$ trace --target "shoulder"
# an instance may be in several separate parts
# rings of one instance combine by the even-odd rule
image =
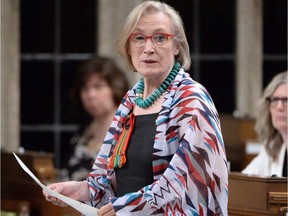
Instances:
[[[189,97],[197,98],[201,98],[207,100],[212,100],[210,95],[205,87],[200,83],[194,80],[187,72],[181,71],[180,71],[176,80],[176,81],[175,85],[176,91],[179,95],[180,93],[182,98],[191,98]]]
[[[192,79],[189,74],[181,70],[176,78],[175,82],[173,85],[174,90],[172,94],[173,94],[173,99],[172,108],[177,107],[187,107],[193,109],[197,108],[200,109],[205,112],[213,112],[215,115],[217,112],[214,103],[210,95],[204,86],[198,82]]]

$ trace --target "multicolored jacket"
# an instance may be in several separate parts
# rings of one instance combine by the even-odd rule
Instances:
[[[117,111],[102,147],[96,159],[92,170],[87,179],[90,188],[91,206],[99,207],[111,200],[117,215],[133,216],[164,215],[227,215],[228,195],[228,173],[225,149],[221,131],[219,117],[212,100],[205,88],[194,80],[182,68],[175,79],[170,85],[164,97],[162,108],[156,121],[157,126],[154,145],[152,166],[155,181],[139,190],[120,197],[114,197],[111,182],[115,177],[113,169],[108,169],[107,164],[122,130],[125,117],[132,111],[136,97],[135,93],[138,83],[127,93]]]

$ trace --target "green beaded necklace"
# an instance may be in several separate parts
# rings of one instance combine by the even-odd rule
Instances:
[[[140,81],[138,85],[136,90],[136,94],[137,98],[135,99],[135,103],[140,107],[144,109],[147,108],[153,104],[167,89],[170,84],[175,78],[179,71],[181,67],[180,63],[176,61],[170,73],[169,74],[160,86],[148,97],[145,100],[141,97],[143,97],[144,88],[144,84],[143,77]]]

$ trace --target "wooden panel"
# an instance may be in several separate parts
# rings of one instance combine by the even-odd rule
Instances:
[[[255,120],[246,118],[236,118],[229,114],[224,114],[220,114],[221,127],[224,141],[227,155],[227,159],[231,164],[231,171],[240,171],[246,167],[247,163],[245,153],[245,145],[247,140],[257,140],[257,135],[254,129]]]
[[[269,209],[278,210],[278,209],[283,207],[287,207],[288,203],[288,193],[286,192],[269,192],[268,195],[268,207]]]
[[[277,215],[279,212],[281,207],[285,207],[287,203],[287,178],[269,178],[260,176],[252,175],[247,175],[240,173],[233,172],[229,174],[229,204],[228,208],[229,212],[229,215]]]
[[[81,214],[77,211],[70,207],[63,208],[55,206],[50,203],[46,201],[42,193],[42,189],[20,166],[16,160],[12,153],[1,152],[1,204],[3,204],[8,211],[9,207],[13,207],[15,211],[21,203],[27,203],[31,211],[30,216],[49,216],[53,215],[62,216],[80,216]],[[50,182],[55,182],[57,172],[54,167],[52,154],[41,154],[33,152],[28,152],[24,154],[16,154],[27,166],[35,175],[42,183],[46,184]]]
[[[254,129],[255,121],[254,119],[246,118],[236,118],[234,117],[230,114],[220,114],[221,125],[222,129],[223,137],[224,137],[226,142],[232,145],[236,145],[239,143],[245,143],[247,139],[251,139],[252,140],[257,139],[257,134]]]
[[[14,212],[18,214],[21,213],[29,213],[30,211],[30,205],[28,201],[22,200],[15,200],[5,199],[1,199],[1,211],[3,211]]]

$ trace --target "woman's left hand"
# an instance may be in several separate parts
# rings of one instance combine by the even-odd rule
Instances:
[[[112,203],[109,202],[109,203],[101,207],[98,211],[97,215],[100,216],[116,216],[116,212],[114,210]]]

